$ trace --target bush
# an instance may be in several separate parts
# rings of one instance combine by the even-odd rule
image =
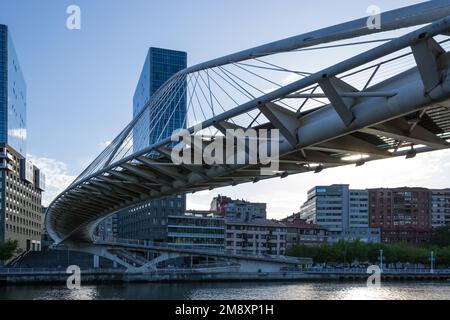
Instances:
[[[14,256],[20,252],[18,248],[18,241],[16,240],[9,240],[3,243],[0,243],[0,261],[7,261],[14,257]]]
[[[317,247],[310,247],[303,245],[297,246],[288,250],[287,255],[297,257],[309,257],[313,259],[315,263],[351,263],[355,261],[368,262],[375,264],[379,264],[380,250],[383,250],[384,262],[389,264],[394,263],[402,263],[429,264],[431,251],[435,251],[436,265],[445,266],[450,266],[450,247],[434,247],[424,248],[414,247],[407,244],[375,244],[360,242],[348,242],[342,241],[335,244],[323,244]]]

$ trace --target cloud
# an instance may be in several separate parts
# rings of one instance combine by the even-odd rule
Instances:
[[[208,190],[204,191],[198,192],[194,194],[189,194],[187,197],[187,209],[190,210],[209,210],[211,201],[216,194],[215,192],[209,191]]]
[[[113,141],[107,140],[109,141],[102,142],[100,143],[100,147],[103,148],[105,148],[109,146],[112,142]]]
[[[292,73],[290,74],[281,80],[281,84],[285,86],[290,84],[302,78],[303,77],[298,74]],[[272,92],[278,89],[280,89],[280,87],[271,87],[262,91],[267,94]]]
[[[285,86],[286,85],[290,84],[302,78],[300,75],[293,73],[290,74],[282,80],[282,82]]]
[[[57,160],[44,157],[37,157],[32,155],[28,155],[28,159],[34,164],[45,174],[46,180],[46,189],[43,195],[43,199],[42,201],[44,206],[48,206],[55,198],[58,195],[73,182],[76,177],[70,174],[67,165],[63,162]]]

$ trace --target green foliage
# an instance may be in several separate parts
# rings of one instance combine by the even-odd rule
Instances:
[[[431,244],[436,246],[443,247],[449,247],[450,245],[450,226],[445,226],[434,229],[432,235]]]
[[[444,247],[435,246],[426,248],[415,247],[405,244],[375,244],[359,242],[346,242],[342,241],[335,244],[324,244],[315,247],[311,247],[303,245],[297,246],[288,250],[287,255],[297,257],[311,257],[315,263],[352,263],[356,261],[363,262],[368,262],[374,264],[379,264],[380,250],[383,250],[384,263],[410,263],[429,264],[431,251],[435,253],[436,265],[443,266],[450,266],[450,246]]]
[[[14,240],[9,240],[3,243],[0,243],[0,261],[7,261],[14,257],[14,256],[20,252],[18,248],[18,241]]]

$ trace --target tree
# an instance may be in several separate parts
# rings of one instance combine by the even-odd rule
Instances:
[[[431,240],[431,244],[437,246],[442,247],[446,247],[450,246],[450,226],[444,226],[434,229],[433,231]]]
[[[7,261],[14,257],[14,256],[20,252],[18,248],[18,241],[16,240],[9,240],[3,243],[0,243],[0,261]]]

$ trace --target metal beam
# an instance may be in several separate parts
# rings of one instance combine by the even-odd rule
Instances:
[[[111,175],[117,178],[131,182],[136,184],[143,188],[148,189],[146,190],[156,191],[157,189],[157,187],[153,187],[149,186],[146,182],[144,182],[137,177],[132,175],[119,172],[113,170],[109,172],[110,174]]]
[[[267,103],[258,107],[263,114],[272,124],[275,128],[280,130],[280,132],[288,141],[292,146],[296,146],[299,142],[297,134],[297,130],[301,124],[297,117],[295,113],[274,103]]]
[[[405,141],[410,142],[414,144],[421,145],[426,145],[432,147],[436,149],[446,149],[450,147],[450,144],[446,141],[436,136],[436,135],[424,128],[419,125],[415,126],[410,132],[411,126],[406,120],[402,119],[396,119],[385,123],[379,124],[373,127],[363,129],[360,131],[367,133],[375,135],[379,135],[401,141]]]
[[[319,84],[321,88],[342,120],[347,127],[356,119],[351,109],[354,104],[354,100],[351,98],[343,98],[340,92],[344,91],[357,92],[357,90],[339,79],[333,77],[323,79]]]
[[[383,97],[388,98],[396,96],[399,93],[396,91],[391,91],[375,92],[364,91],[362,92],[338,92],[338,95],[342,98],[364,98]],[[286,98],[291,99],[303,99],[316,98],[318,99],[323,98],[327,98],[329,97],[325,94],[317,93],[313,93],[309,94],[293,94],[286,96]]]
[[[375,156],[381,158],[385,158],[393,156],[390,152],[378,148],[374,145],[364,140],[355,137],[350,135],[347,135],[333,140],[309,147],[307,149],[322,151],[341,153],[360,154],[365,154]]]
[[[120,166],[122,167],[128,171],[132,172],[132,173],[145,179],[150,181],[155,182],[164,186],[170,186],[172,182],[159,178],[154,174],[137,166],[129,164],[124,164]]]
[[[205,172],[203,168],[197,166],[184,164],[180,164],[181,167],[187,170],[192,173],[195,173],[204,177],[205,178],[207,177]],[[167,159],[171,161],[172,157],[171,150],[165,147],[160,147],[156,150],[159,152]]]
[[[186,181],[186,176],[181,174],[175,169],[175,165],[172,163],[162,163],[158,162],[146,157],[138,157],[137,160],[153,170],[157,170],[156,171],[176,180]]]
[[[425,88],[425,93],[428,93],[441,83],[442,77],[438,64],[438,58],[446,52],[433,38],[429,38],[421,41],[412,45],[412,51],[422,78],[423,83]]]
[[[286,156],[281,157],[281,162],[286,161],[300,162],[307,163],[317,163],[342,164],[345,162],[340,159],[341,158],[333,157],[329,153],[314,150],[306,149],[302,149],[304,150],[297,151]]]
[[[102,183],[97,181],[93,181],[90,183],[106,190],[109,193],[118,197],[125,197],[129,199],[134,199],[135,197],[139,195],[135,193],[111,184],[107,183]]]
[[[96,198],[97,200],[98,198],[100,202],[113,203],[115,201],[120,203],[127,199],[128,199],[128,197],[124,198],[123,196],[120,196],[115,193],[106,190],[97,186],[97,187],[86,185],[83,187],[88,190],[90,190],[94,192],[97,192],[101,195]],[[87,192],[82,189],[77,192],[84,193],[88,195],[89,195],[89,192]]]
[[[114,186],[115,187],[130,191],[130,192],[134,193],[139,196],[140,195],[146,192],[143,190],[148,190],[148,189],[140,187],[140,185],[130,185],[130,183],[125,182],[122,180],[117,180],[111,177],[103,176],[99,176],[98,179],[106,182]]]

